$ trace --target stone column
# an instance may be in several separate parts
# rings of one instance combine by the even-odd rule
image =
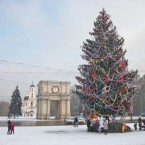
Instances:
[[[60,119],[63,119],[64,118],[63,109],[63,100],[61,100],[60,103]]]
[[[67,104],[66,105],[67,108],[66,111],[67,109],[66,116],[68,119],[71,115],[70,114],[70,100],[67,100]]]
[[[51,100],[47,99],[47,106],[46,109],[47,107],[46,113],[47,111],[46,117],[47,115],[47,120],[50,120],[50,101]]]
[[[38,102],[36,103],[38,103],[37,110],[38,111],[37,114],[37,119],[42,119],[42,98],[38,98]]]
[[[37,98],[37,111],[36,118],[39,119],[39,115],[38,117],[39,113],[39,100]]]
[[[40,102],[40,119],[44,119],[43,116],[43,99],[41,97]]]

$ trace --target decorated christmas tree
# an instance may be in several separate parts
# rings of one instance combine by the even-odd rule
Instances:
[[[21,110],[22,102],[20,94],[18,87],[19,86],[17,86],[11,97],[11,100],[9,108],[9,115],[13,115],[15,119],[16,114],[17,115],[22,115]]]
[[[86,42],[83,42],[82,50],[83,52],[82,58],[88,63],[79,66],[78,70],[79,70],[81,76],[77,76],[76,78],[80,84],[76,86],[76,92],[85,108],[85,110],[88,114],[94,112],[98,114],[96,115],[103,116],[107,116],[111,115],[113,116],[124,115],[124,113],[129,112],[132,105],[132,99],[135,92],[136,87],[132,84],[134,79],[137,74],[137,71],[133,71],[129,72],[128,67],[128,60],[124,58],[126,51],[122,47],[125,40],[117,34],[116,28],[111,21],[109,16],[104,9],[100,13],[96,20],[94,24],[93,32],[88,33],[91,35],[92,39],[86,39]]]

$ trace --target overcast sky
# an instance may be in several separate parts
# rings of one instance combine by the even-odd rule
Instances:
[[[11,96],[14,89],[18,84],[22,97],[26,95],[32,80],[36,86],[40,80],[54,80],[71,81],[73,86],[76,82],[75,77],[78,73],[77,69],[79,64],[84,63],[81,57],[82,51],[80,47],[86,39],[90,38],[89,34],[94,26],[93,23],[99,14],[103,7],[110,16],[111,14],[111,19],[116,27],[119,35],[125,39],[125,42],[123,48],[127,50],[125,58],[129,60],[129,69],[138,70],[141,75],[145,74],[145,34],[145,0],[22,0],[24,1],[16,0],[0,0],[0,72],[0,96]]]

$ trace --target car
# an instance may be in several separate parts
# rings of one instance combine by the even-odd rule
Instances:
[[[143,120],[145,120],[145,113],[142,113],[138,116]]]
[[[145,113],[141,113],[140,115],[141,117],[145,117]]]
[[[74,123],[74,121],[75,117],[72,117],[65,119],[64,122],[66,125],[73,125]],[[80,117],[76,117],[78,118],[78,124],[83,124],[81,125],[85,124],[85,119]]]

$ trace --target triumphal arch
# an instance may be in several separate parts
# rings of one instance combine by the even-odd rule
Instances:
[[[55,119],[61,120],[66,118],[70,117],[70,82],[62,81],[47,81],[43,80],[39,82],[38,87],[37,104],[37,119],[44,119],[48,120],[50,119],[50,115],[51,101],[54,102],[55,102]]]

